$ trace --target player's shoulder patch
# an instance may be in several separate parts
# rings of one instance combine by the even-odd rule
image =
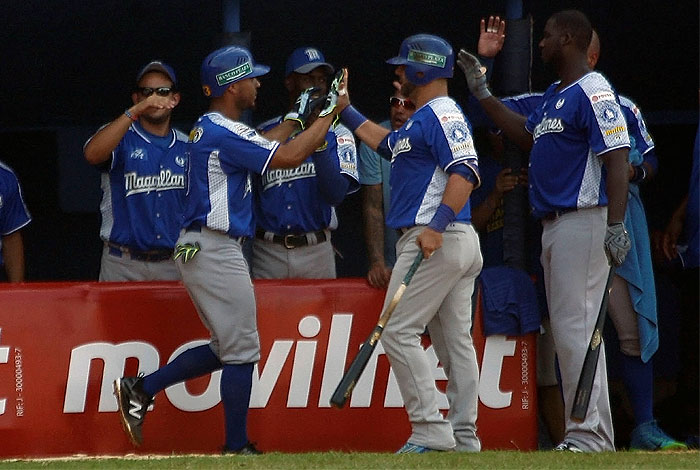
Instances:
[[[332,130],[335,135],[339,153],[351,154],[352,156],[356,157],[356,141],[352,132],[345,126],[341,124],[339,124]]]

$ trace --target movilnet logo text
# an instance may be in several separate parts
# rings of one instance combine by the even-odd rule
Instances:
[[[330,408],[330,397],[342,377],[348,356],[356,352],[349,352],[349,342],[354,313],[334,313],[330,322],[327,342],[317,339],[323,327],[320,317],[308,315],[300,319],[296,328],[303,339],[276,339],[268,350],[262,352],[264,365],[256,364],[254,372],[250,408],[266,408],[274,392],[286,394],[286,408]],[[98,412],[115,412],[119,408],[112,392],[112,381],[123,376],[127,359],[135,359],[138,363],[138,371],[147,374],[156,370],[160,363],[160,352],[152,344],[141,341],[128,341],[117,344],[104,342],[87,343],[77,346],[71,351],[63,409],[63,413],[85,413],[91,367],[97,363],[103,364],[100,384]],[[486,407],[497,409],[510,407],[512,400],[512,392],[503,392],[499,389],[505,356],[514,356],[517,341],[501,336],[491,336],[486,339],[480,377],[479,398]],[[393,371],[389,367],[388,376],[379,376],[378,362],[384,351],[380,341],[357,383],[349,404],[351,408],[370,408],[373,395],[381,396],[383,408],[401,408],[403,403]],[[220,381],[221,371],[213,372],[204,391],[193,396],[182,382],[165,389],[165,396],[175,408],[188,412],[197,412],[210,409],[220,402]],[[431,346],[426,350],[432,360],[434,380],[445,380],[446,376]],[[168,358],[169,363],[187,349],[205,344],[209,341],[202,339],[181,344]],[[448,409],[447,396],[440,392],[439,403],[441,409]],[[323,370],[315,376],[313,365],[325,359]],[[283,374],[290,377],[289,381],[279,381]],[[320,389],[311,385],[320,380]],[[376,395],[375,387],[383,387]]]

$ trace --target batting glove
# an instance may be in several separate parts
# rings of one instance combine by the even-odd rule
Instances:
[[[478,100],[482,100],[492,96],[487,85],[486,68],[482,66],[477,57],[469,53],[462,48],[458,54],[457,64],[463,72],[465,76],[469,90]]]
[[[604,249],[609,261],[615,266],[620,266],[624,261],[631,247],[629,235],[625,228],[624,223],[621,222],[617,223],[608,224],[604,242]]]
[[[311,87],[301,92],[292,110],[284,116],[284,121],[291,120],[298,122],[300,125],[301,129],[305,129],[306,123],[313,112],[325,103],[327,97],[322,95],[323,96],[312,97],[321,89],[318,87]]]

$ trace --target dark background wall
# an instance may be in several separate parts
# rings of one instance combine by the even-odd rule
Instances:
[[[99,173],[84,162],[81,151],[83,141],[101,125],[117,116],[129,103],[129,93],[136,71],[151,59],[160,58],[172,64],[178,73],[183,99],[175,114],[176,125],[185,131],[208,104],[199,91],[199,68],[202,58],[224,41],[222,1],[155,0],[37,1],[3,3],[0,79],[0,136],[3,142],[0,157],[18,172],[34,222],[25,230],[28,280],[61,280],[96,279],[99,268]],[[480,17],[504,13],[504,1],[361,1],[240,1],[240,29],[249,34],[251,48],[257,60],[272,67],[272,72],[262,80],[254,123],[280,113],[287,102],[281,82],[287,55],[296,47],[307,44],[319,47],[333,64],[350,67],[350,92],[354,104],[372,118],[383,119],[393,71],[383,60],[396,54],[402,38],[421,31],[445,36],[454,46],[475,50]],[[622,94],[632,97],[644,111],[662,163],[658,179],[645,189],[652,224],[662,224],[687,185],[692,147],[698,121],[698,2],[610,1],[523,2],[534,18],[534,41],[537,45],[547,16],[563,8],[579,8],[587,14],[600,33],[603,54],[598,65]],[[340,206],[340,228],[334,236],[342,257],[338,262],[339,274],[348,276],[364,275],[364,249],[361,237],[360,197],[354,194]],[[535,49],[532,80],[534,90],[543,90],[554,76],[542,67]],[[459,101],[466,99],[466,88],[459,72],[451,83],[451,94]]]

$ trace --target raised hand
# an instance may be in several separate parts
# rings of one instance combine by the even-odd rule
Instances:
[[[480,33],[477,47],[477,51],[480,56],[485,57],[493,58],[499,53],[503,46],[505,38],[505,21],[501,20],[499,16],[490,16],[487,24],[486,20],[482,18],[480,24]]]
[[[314,96],[320,91],[320,87],[311,87],[302,91],[296,101],[294,106],[291,111],[284,116],[284,121],[291,120],[298,122],[303,130],[305,127],[306,123],[315,110],[325,103],[326,97],[322,95],[320,96]]]

